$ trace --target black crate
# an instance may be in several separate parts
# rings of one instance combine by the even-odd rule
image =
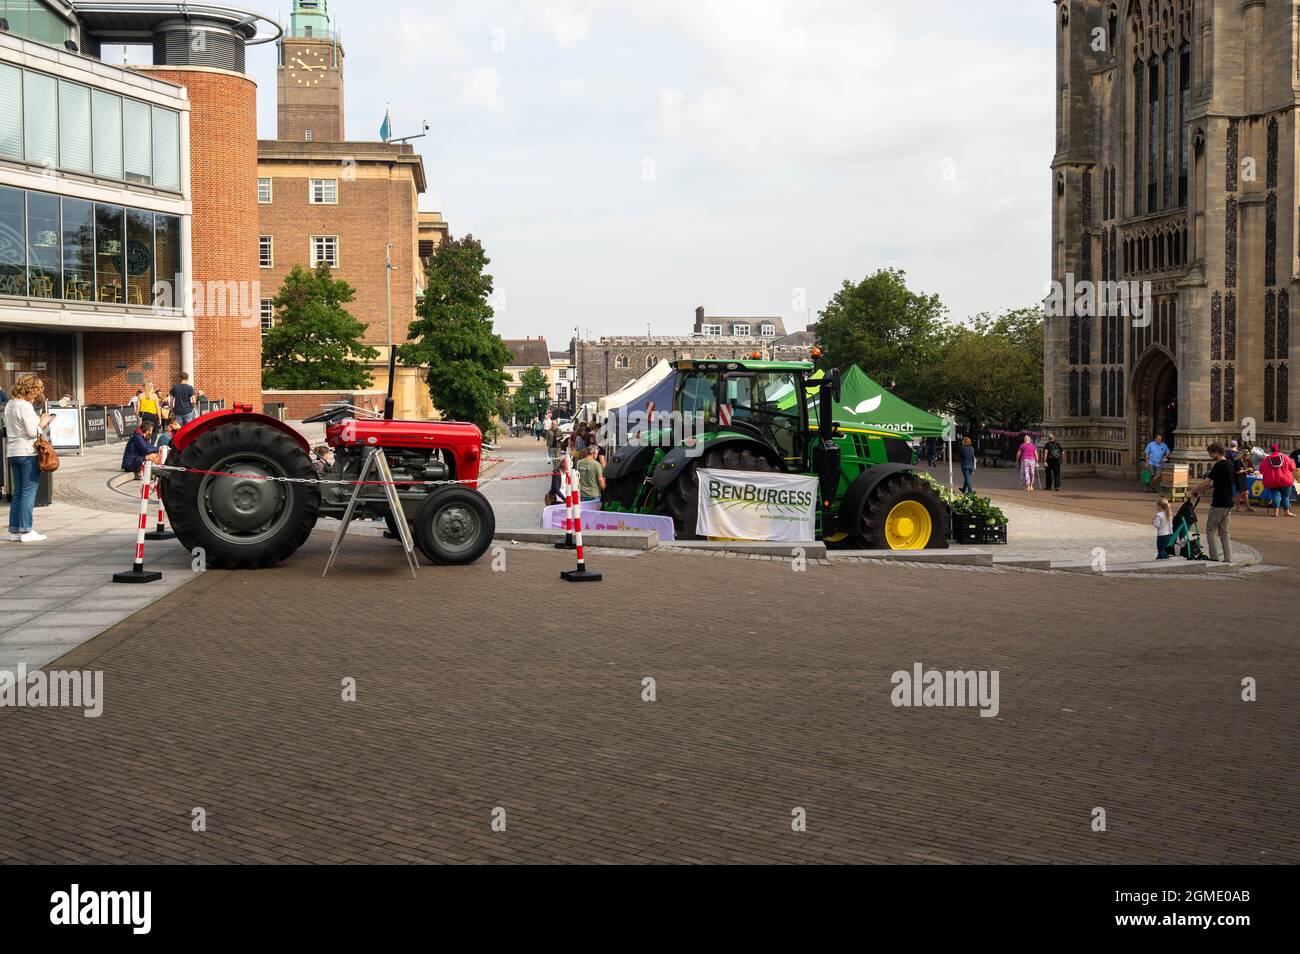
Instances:
[[[980,543],[986,545],[1005,545],[1007,542],[1007,529],[1006,525],[982,526],[979,531]]]
[[[981,528],[978,521],[965,518],[954,518],[952,522],[952,540],[961,544],[977,544],[981,542]]]

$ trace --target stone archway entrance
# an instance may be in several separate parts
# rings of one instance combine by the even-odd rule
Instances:
[[[1151,347],[1139,362],[1133,376],[1132,392],[1130,397],[1133,414],[1133,429],[1130,438],[1139,466],[1143,460],[1143,450],[1155,433],[1161,433],[1166,444],[1173,448],[1179,420],[1177,367],[1172,357],[1162,347]]]

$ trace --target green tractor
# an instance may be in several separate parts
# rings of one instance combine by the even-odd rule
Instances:
[[[820,490],[819,537],[832,547],[905,550],[948,547],[951,513],[935,486],[917,472],[911,447],[894,433],[836,424],[833,412],[840,398],[838,370],[814,380],[810,363],[751,360],[686,359],[675,362],[673,414],[667,427],[652,424],[631,443],[619,447],[605,468],[606,486],[602,501],[604,510],[667,515],[673,518],[679,538],[697,538],[698,468],[794,473],[818,477]],[[698,421],[700,431],[683,436],[680,421]],[[817,424],[810,423],[809,404],[816,393]]]

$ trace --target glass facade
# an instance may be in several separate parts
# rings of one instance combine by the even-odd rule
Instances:
[[[60,201],[58,196],[30,191],[27,196],[28,290],[29,296],[35,298],[62,298],[61,268]]]
[[[71,37],[69,24],[38,0],[0,0],[0,16],[8,21],[8,32],[24,38],[55,46],[61,46]]]
[[[0,186],[0,295],[148,306],[154,305],[154,281],[170,282],[173,292],[157,299],[161,307],[181,307],[174,290],[181,271],[181,219],[177,216]]]
[[[44,74],[0,63],[0,104],[21,104],[21,109],[0,109],[0,156],[22,160],[48,168],[83,173],[177,191],[181,189],[179,112]]]

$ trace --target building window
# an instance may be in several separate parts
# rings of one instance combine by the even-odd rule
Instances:
[[[22,118],[18,109],[11,108],[0,111],[0,156],[12,159],[22,159]],[[19,68],[5,64],[0,64],[0,102],[15,104],[21,102],[22,92],[22,72]]]
[[[760,337],[776,337],[776,329],[774,325],[769,323],[765,323],[760,326]]]
[[[97,89],[92,91],[92,142],[94,175],[120,180],[123,176],[121,97]]]
[[[259,266],[263,268],[268,268],[273,267],[273,237],[269,235],[259,235]]]
[[[338,236],[311,236],[310,262],[313,268],[322,262],[333,268],[338,266]]]
[[[719,324],[703,324],[701,330],[703,335],[707,336],[720,337],[722,334],[722,326]]]
[[[132,99],[123,99],[123,138],[124,178],[128,181],[144,184],[153,184],[152,160],[152,132],[150,107],[146,104]]]
[[[732,336],[739,337],[746,337],[750,335],[750,325],[746,323],[733,323],[732,328]]]
[[[310,179],[309,200],[311,204],[337,204],[337,179]]]
[[[309,128],[305,130],[305,141],[309,142],[313,141],[313,131]]]
[[[0,234],[10,239],[0,242],[0,295],[147,306],[153,303],[155,280],[168,283],[159,296],[161,307],[178,307],[173,290],[181,278],[180,217],[39,192],[0,187]]]
[[[258,177],[258,204],[272,204],[272,179],[269,177]]]
[[[627,354],[618,354],[615,358],[614,365],[616,369],[627,369],[629,366],[629,360]]]
[[[90,173],[92,169],[90,89],[86,86],[59,80],[59,163],[62,168],[77,172]]]
[[[37,164],[52,169],[58,166],[57,143],[57,83],[54,78],[41,73],[25,72],[23,93],[24,137],[24,158],[27,162]]]
[[[274,300],[269,298],[262,298],[260,301],[260,315],[261,331],[264,333],[270,330],[274,325]]]
[[[645,360],[645,366],[647,370],[654,368],[658,363],[660,359],[658,355],[651,354]]]

